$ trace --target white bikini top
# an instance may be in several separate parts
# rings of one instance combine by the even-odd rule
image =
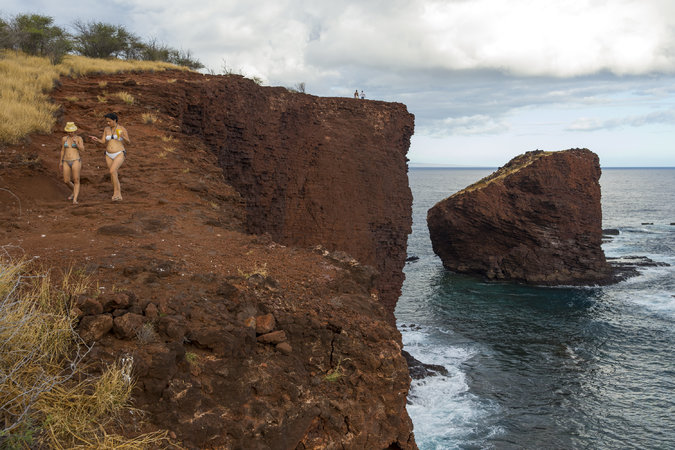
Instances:
[[[121,141],[123,140],[122,136],[114,133],[111,135],[106,135],[106,138],[105,136],[106,141],[110,141],[111,139],[115,139]],[[113,132],[115,131],[114,129]]]

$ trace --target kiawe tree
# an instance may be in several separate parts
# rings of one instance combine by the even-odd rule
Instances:
[[[107,24],[102,22],[92,22],[86,23],[79,21],[75,21],[74,26],[77,31],[74,37],[75,49],[81,55],[94,58],[101,58],[120,57],[131,59],[136,52],[140,52],[141,40],[120,25]]]
[[[0,47],[24,52],[31,55],[49,57],[53,63],[59,62],[65,54],[71,50],[72,46],[69,34],[63,29],[53,24],[53,18],[36,14],[22,14],[14,17],[11,21],[7,22],[0,20]]]

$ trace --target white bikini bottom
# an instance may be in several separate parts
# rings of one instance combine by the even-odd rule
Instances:
[[[119,154],[124,153],[124,155],[126,155],[126,151],[124,150],[113,153],[105,152],[106,156],[107,156],[114,160]]]

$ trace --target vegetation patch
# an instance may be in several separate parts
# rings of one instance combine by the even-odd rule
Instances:
[[[485,177],[462,190],[452,195],[451,197],[476,190],[482,189],[488,185],[496,181],[501,180],[514,173],[528,166],[540,158],[553,153],[554,152],[538,150],[528,152],[513,159],[507,164],[491,174]]]
[[[158,118],[156,114],[148,113],[143,113],[142,115],[142,119],[143,123],[148,124],[153,124],[157,122]]]
[[[107,431],[120,426],[121,413],[131,411],[129,404],[134,383],[132,376],[133,359],[126,357],[104,369],[99,377],[86,374],[83,360],[90,348],[80,339],[73,327],[76,319],[71,311],[72,299],[88,290],[88,279],[72,270],[63,274],[61,282],[56,286],[49,273],[37,272],[24,263],[14,263],[0,260],[0,448],[136,448],[158,444],[166,438],[165,432],[148,434],[132,439]]]

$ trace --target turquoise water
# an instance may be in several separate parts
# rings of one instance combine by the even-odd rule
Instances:
[[[621,234],[603,246],[607,256],[643,255],[672,266],[642,269],[640,275],[610,287],[552,288],[501,283],[497,284],[446,272],[432,250],[426,225],[426,212],[432,205],[493,171],[489,169],[411,169],[409,175],[413,198],[413,232],[409,239],[408,255],[420,258],[406,265],[406,280],[395,312],[406,350],[423,362],[445,365],[450,374],[412,382],[408,410],[414,422],[417,441],[420,449],[493,448],[675,448],[675,228],[675,169],[603,169],[601,183],[603,198],[603,228],[618,228]]]

